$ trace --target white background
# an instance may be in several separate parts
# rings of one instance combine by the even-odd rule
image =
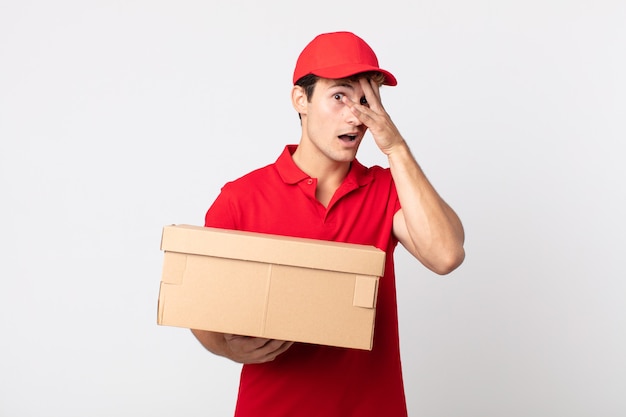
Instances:
[[[626,410],[626,274],[624,269],[626,193],[623,143],[626,135],[626,3],[602,0],[460,1],[319,1],[315,2],[199,1],[4,1],[0,2],[0,234],[0,416],[232,416],[240,367],[206,353],[185,329],[156,326],[156,307],[162,255],[159,249],[161,226],[173,223],[202,224],[204,213],[225,182],[275,160],[285,144],[299,141],[299,123],[289,100],[292,70],[299,51],[317,34],[337,30],[353,30],[375,48],[382,66],[398,76],[399,86],[382,90],[384,102],[432,182],[463,219],[467,236],[465,264],[448,277],[435,276],[400,250],[396,251],[402,348],[407,396],[411,417],[625,416]],[[358,157],[365,164],[387,164],[368,138]]]

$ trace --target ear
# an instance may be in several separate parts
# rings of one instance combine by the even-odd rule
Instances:
[[[301,86],[295,85],[292,89],[291,96],[292,100],[292,104],[295,110],[301,115],[306,114],[307,110],[307,106],[308,100],[304,90]]]

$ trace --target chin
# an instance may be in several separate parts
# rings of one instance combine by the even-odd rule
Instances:
[[[337,162],[351,162],[355,160],[356,158],[356,152],[354,152],[347,155],[336,155],[338,156],[335,158],[333,159]]]

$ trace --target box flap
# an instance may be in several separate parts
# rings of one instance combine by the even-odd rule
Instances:
[[[384,274],[385,252],[373,246],[274,235],[188,225],[170,225],[164,227],[160,250],[225,258],[230,258],[317,269],[325,269],[362,275],[382,276]]]

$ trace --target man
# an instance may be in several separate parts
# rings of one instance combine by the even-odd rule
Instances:
[[[407,144],[381,104],[379,89],[381,84],[393,86],[398,83],[391,73],[379,67],[377,57],[364,40],[348,31],[320,34],[307,45],[298,58],[293,77],[292,102],[301,119],[302,132],[299,144],[287,146],[276,162],[225,185],[206,215],[205,226],[373,245],[386,252],[385,275],[380,279],[373,350],[364,351],[193,330],[194,335],[209,351],[243,364],[239,393],[235,415],[239,417],[306,416],[345,416],[399,417],[407,415],[400,361],[393,254],[398,241],[426,267],[438,274],[447,274],[460,265],[464,258],[464,231],[459,218],[437,193],[412,155]],[[357,150],[368,128],[378,148],[388,157],[389,168],[363,166],[355,159]]]

